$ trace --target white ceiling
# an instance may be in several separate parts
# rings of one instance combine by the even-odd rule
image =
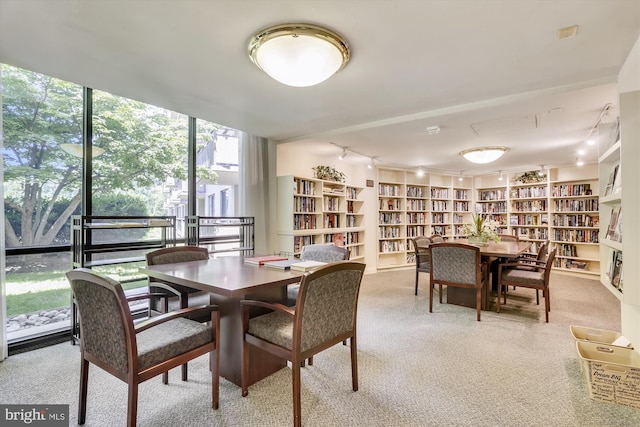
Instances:
[[[607,102],[617,106],[616,80],[618,72],[640,33],[640,0],[420,0],[207,0],[130,0],[126,1],[72,0],[0,0],[0,61],[237,128],[281,142],[308,144],[311,153],[340,152],[330,141],[392,166],[419,167],[475,174],[490,171],[571,164]],[[289,22],[303,22],[323,25],[341,34],[351,46],[352,58],[345,68],[327,81],[315,87],[295,88],[280,84],[259,70],[248,58],[245,48],[252,34],[268,26]],[[501,144],[511,149],[492,165],[473,165],[457,155],[462,149]],[[558,40],[558,29],[579,24],[576,37]],[[353,154],[346,161],[369,163],[369,159]],[[425,127],[439,125],[441,132],[430,137]],[[585,160],[595,162],[598,153],[592,148]],[[514,121],[537,124],[513,129]],[[482,128],[479,136],[471,126]]]

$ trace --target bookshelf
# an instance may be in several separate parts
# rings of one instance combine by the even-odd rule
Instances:
[[[508,213],[508,199],[507,201],[508,194],[506,186],[498,186],[494,187],[486,187],[478,188],[476,192],[476,207],[475,212],[483,215],[490,220],[496,221],[500,226],[497,230],[498,233],[507,233],[508,221],[507,215]]]
[[[514,184],[510,186],[509,191],[510,206],[509,219],[509,223],[511,234],[515,234],[520,240],[531,242],[528,254],[537,254],[538,250],[543,242],[549,239],[549,206],[548,199],[549,191],[548,184],[545,178],[545,182],[522,184]]]
[[[460,228],[471,220],[472,192],[472,178],[465,178],[459,182],[457,177],[442,174],[428,173],[420,175],[416,172],[389,168],[378,168],[377,196],[378,206],[378,237],[377,268],[381,269],[407,266],[415,263],[411,238],[419,236],[428,236],[438,234],[450,239],[463,235]]]
[[[558,180],[550,182],[550,208],[549,219],[550,227],[549,232],[550,240],[558,249],[553,268],[556,270],[576,272],[588,275],[600,275],[599,236],[600,229],[599,220],[599,210],[598,179],[578,179],[565,181]]]
[[[621,300],[623,295],[622,264],[622,237],[620,232],[622,219],[620,215],[622,204],[622,197],[621,186],[622,182],[620,165],[621,161],[621,141],[618,133],[619,129],[617,121],[612,125],[600,125],[599,129],[600,139],[600,145],[604,150],[599,157],[599,179],[602,184],[600,190],[600,234],[602,238],[600,246],[600,259],[603,264],[600,274],[600,281],[606,287],[617,297]],[[614,140],[613,144],[609,143]]]
[[[348,184],[318,179],[294,176],[279,176],[278,181],[278,247],[280,252],[296,256],[300,254],[302,247],[311,244],[332,243],[350,249],[350,259],[364,259],[364,245],[363,202],[360,197],[362,188]]]
[[[378,253],[377,262],[378,268],[389,268],[401,266],[406,264],[407,239],[406,228],[406,220],[407,212],[405,208],[406,198],[405,171],[392,169],[378,169],[378,242]],[[418,211],[412,211],[411,215],[418,215]]]

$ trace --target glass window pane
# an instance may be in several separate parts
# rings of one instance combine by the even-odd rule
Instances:
[[[69,216],[78,210],[81,200],[82,86],[7,65],[2,65],[4,147],[3,151],[4,171],[4,207],[7,220],[5,234],[7,248],[46,246],[69,244]]]

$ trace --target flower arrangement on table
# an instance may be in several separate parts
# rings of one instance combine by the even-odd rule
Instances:
[[[497,231],[500,225],[499,222],[488,218],[484,215],[478,214],[473,214],[471,224],[465,224],[463,231],[466,235],[470,242],[485,243],[491,240],[496,242],[501,241]]]

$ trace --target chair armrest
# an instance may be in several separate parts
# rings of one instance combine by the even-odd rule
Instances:
[[[262,301],[254,300],[241,300],[240,303],[241,307],[241,311],[242,325],[243,334],[247,333],[249,329],[249,323],[250,307],[259,307],[268,309],[274,311],[278,311],[286,314],[292,318],[295,314],[295,307],[288,307],[282,304],[278,303],[270,303]]]
[[[125,299],[130,302],[135,301],[152,298],[152,297],[165,298],[166,298],[166,294],[158,293],[144,293],[146,294],[141,294],[129,296]]]
[[[170,285],[172,284],[161,282],[153,281],[149,281],[148,286],[162,289],[167,292],[173,294],[178,297],[182,298],[183,297],[183,293],[177,290]]]
[[[278,303],[271,303],[262,301],[254,300],[241,300],[240,302],[242,311],[248,310],[249,306],[261,307],[275,311],[280,311],[288,314],[292,316],[295,314],[295,307],[288,307],[282,304]]]
[[[140,323],[135,326],[136,332],[140,332],[162,323],[179,318],[198,318],[210,313],[213,314],[212,318],[219,318],[220,315],[218,306],[214,305],[204,305],[206,306],[191,307],[170,312],[148,319]]]
[[[534,263],[525,262],[505,263],[500,263],[498,271],[501,272],[505,268],[516,268],[520,267],[531,270],[531,269],[540,270],[546,270],[546,261],[544,264],[538,261]]]

